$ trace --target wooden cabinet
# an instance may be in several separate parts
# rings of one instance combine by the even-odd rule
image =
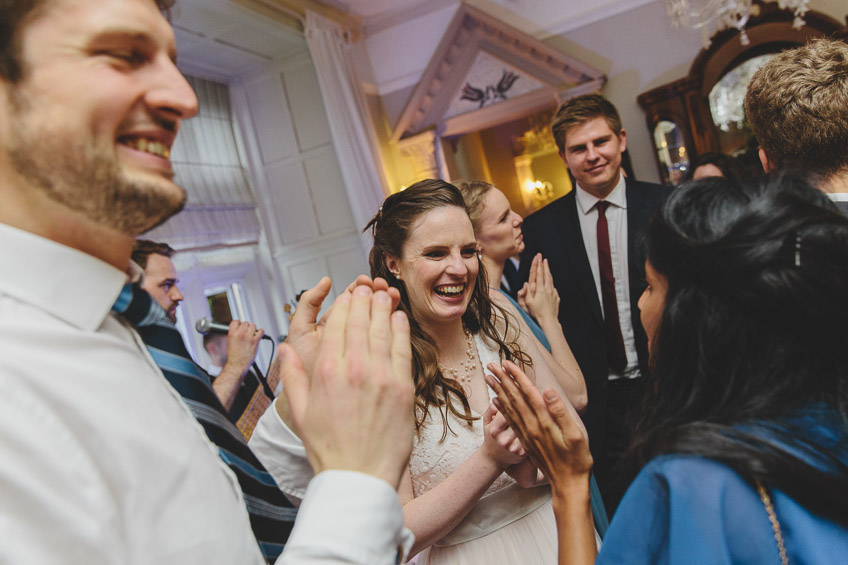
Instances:
[[[739,156],[742,160],[755,158],[756,148],[755,141],[739,109],[733,105],[741,103],[738,96],[744,95],[745,81],[754,63],[762,64],[758,57],[803,44],[813,38],[824,37],[848,37],[845,25],[820,12],[810,11],[805,15],[806,25],[799,29],[792,28],[793,15],[791,11],[779,9],[776,3],[767,3],[755,0],[755,9],[759,13],[750,19],[746,27],[749,43],[743,46],[738,30],[726,30],[716,33],[711,39],[710,47],[701,51],[693,62],[688,76],[643,93],[636,100],[645,113],[647,125],[655,148],[655,158],[662,181],[666,184],[675,184],[681,180],[688,169],[689,163],[702,153],[716,151]],[[715,104],[730,104],[734,120],[721,113],[718,125],[709,105],[712,92]]]

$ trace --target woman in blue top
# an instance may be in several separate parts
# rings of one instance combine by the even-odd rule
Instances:
[[[787,176],[740,185],[723,179],[708,179],[682,185],[662,206],[648,227],[646,272],[649,284],[639,303],[650,344],[653,385],[645,402],[645,412],[629,454],[634,471],[641,468],[614,517],[597,563],[848,563],[848,280],[848,219],[834,208],[825,195],[796,179]],[[591,459],[583,430],[572,408],[551,391],[539,392],[513,364],[504,363],[510,375],[495,366],[500,383],[490,378],[500,400],[500,408],[552,485],[558,526],[560,563],[591,563],[595,557],[590,528],[587,488]]]

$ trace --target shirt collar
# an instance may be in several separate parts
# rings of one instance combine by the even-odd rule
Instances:
[[[32,305],[84,330],[92,331],[98,328],[109,313],[114,302],[128,278],[128,274],[86,253],[25,231],[0,223],[0,262],[4,267],[4,273],[0,280],[0,292]],[[131,276],[138,278],[140,267],[130,265],[129,270]]]
[[[625,180],[624,176],[620,174],[619,181],[611,192],[605,199],[608,202],[623,209],[627,209],[626,200]],[[576,199],[581,212],[585,215],[589,213],[600,199],[580,188],[578,183],[576,189]]]

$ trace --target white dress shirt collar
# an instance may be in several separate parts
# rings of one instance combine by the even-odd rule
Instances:
[[[86,253],[19,229],[0,223],[0,263],[4,266],[3,275],[0,279],[0,291],[23,302],[29,303],[81,329],[92,331],[100,327],[128,278],[128,274]],[[133,264],[129,269],[134,279],[139,276],[138,266]]]
[[[624,176],[620,174],[619,181],[609,195],[604,200],[623,209],[627,209],[625,182]],[[580,212],[585,215],[589,213],[600,199],[581,188],[577,183],[576,198]]]

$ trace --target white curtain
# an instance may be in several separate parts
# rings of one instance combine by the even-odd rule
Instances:
[[[351,47],[343,29],[337,24],[311,11],[306,11],[305,37],[315,67],[329,122],[332,137],[353,216],[358,228],[362,229],[377,211],[385,196],[383,181],[379,166],[380,161],[354,70],[350,52]],[[361,243],[366,256],[372,244],[370,233],[361,235]]]

